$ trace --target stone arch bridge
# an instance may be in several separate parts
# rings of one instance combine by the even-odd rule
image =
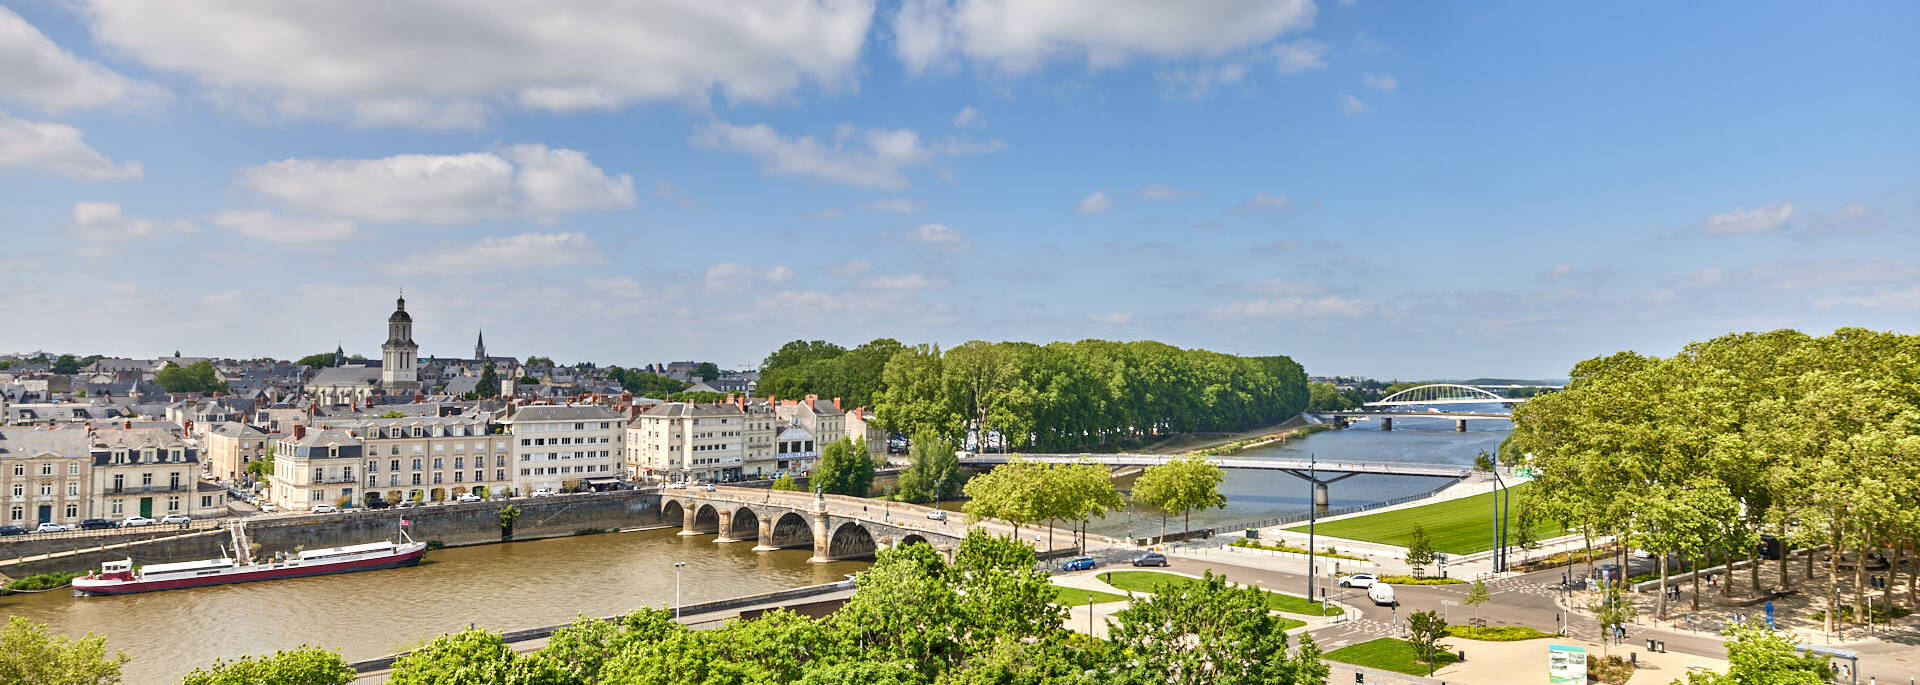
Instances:
[[[955,548],[969,532],[960,512],[950,512],[946,520],[928,519],[929,507],[852,497],[754,488],[717,487],[712,490],[661,489],[661,515],[670,522],[677,517],[682,521],[681,535],[716,534],[715,542],[723,544],[754,541],[756,550],[811,548],[813,562],[869,558],[880,548],[924,542],[943,552]],[[975,526],[991,529],[1000,527],[991,523]]]

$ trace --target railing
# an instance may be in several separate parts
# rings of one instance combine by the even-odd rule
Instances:
[[[170,492],[183,492],[192,489],[184,484],[163,486],[157,485],[147,485],[130,487],[126,486],[111,487],[106,490],[106,494],[118,495],[123,494],[146,494]]]

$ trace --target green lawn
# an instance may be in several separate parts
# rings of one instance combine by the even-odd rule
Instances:
[[[1410,540],[1410,531],[1415,523],[1423,526],[1435,550],[1453,554],[1466,554],[1493,549],[1493,492],[1432,504],[1317,524],[1314,531],[1320,535],[1400,546],[1404,547]],[[1562,535],[1562,529],[1555,523],[1542,523],[1534,528],[1535,538],[1541,540]],[[1515,539],[1519,513],[1517,507],[1508,517],[1508,538],[1510,543]],[[1523,490],[1530,485],[1523,483],[1512,488],[1511,500],[1517,504]],[[1307,525],[1301,524],[1286,530],[1304,532]]]
[[[1475,628],[1471,626],[1450,625],[1447,632],[1449,637],[1494,642],[1518,641],[1554,637],[1555,635],[1527,626],[1492,626],[1481,628]]]
[[[1098,576],[1110,585],[1119,589],[1135,592],[1151,593],[1166,585],[1200,584],[1200,579],[1160,572],[1142,571],[1103,572]],[[1321,604],[1300,597],[1263,590],[1269,609],[1288,613],[1317,616],[1321,615],[1332,616],[1343,614],[1343,610],[1336,606],[1327,605],[1323,615]]]
[[[1393,638],[1381,638],[1345,647],[1324,654],[1326,660],[1419,676],[1427,676],[1429,667],[1418,658],[1424,652],[1422,647],[1411,642]],[[1457,655],[1450,651],[1435,648],[1436,668],[1443,667],[1458,661]]]
[[[1095,603],[1103,603],[1127,600],[1125,596],[1115,594],[1056,585],[1057,597],[1054,603],[1063,606],[1083,606],[1088,604],[1090,599]]]

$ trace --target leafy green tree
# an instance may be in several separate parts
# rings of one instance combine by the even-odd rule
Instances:
[[[1447,622],[1432,610],[1410,613],[1408,620],[1409,634],[1412,640],[1420,649],[1429,668],[1428,677],[1433,675],[1435,652],[1442,647],[1437,644],[1437,640],[1445,636],[1447,629]]]
[[[550,661],[536,658],[520,658],[497,634],[479,629],[471,629],[440,636],[396,661],[387,679],[392,685],[566,685],[569,678]]]
[[[266,480],[272,473],[274,468],[275,450],[273,443],[269,440],[265,453],[260,457],[246,463],[243,471],[253,476],[256,481]]]
[[[1488,602],[1491,598],[1489,590],[1483,578],[1476,577],[1462,601],[1466,605],[1474,607],[1476,624],[1478,624],[1479,614],[1479,606]]]
[[[826,619],[849,640],[862,646],[867,659],[901,661],[913,664],[924,676],[935,677],[959,664],[965,654],[960,640],[964,631],[963,612],[953,573],[936,551],[925,545],[911,545],[878,551],[873,567],[855,577],[856,593],[844,606]]]
[[[484,366],[475,387],[475,392],[482,398],[491,398],[499,395],[502,387],[494,361],[487,361]]]
[[[1224,474],[1218,465],[1201,456],[1193,455],[1172,460],[1164,464],[1148,467],[1135,481],[1132,495],[1135,502],[1163,513],[1163,539],[1165,535],[1165,515],[1177,513],[1183,517],[1183,530],[1190,533],[1190,515],[1195,509],[1225,508],[1226,497],[1218,491],[1219,484],[1224,480]]]
[[[520,385],[533,386],[538,386],[541,382],[539,378],[531,375],[524,375],[515,381]]]
[[[856,661],[837,663],[808,670],[805,676],[798,681],[799,685],[920,685],[927,682],[911,665],[893,661],[877,662]]]
[[[778,491],[799,491],[800,487],[792,476],[788,474],[782,474],[770,484],[770,489]]]
[[[1351,409],[1352,405],[1333,384],[1321,382],[1308,384],[1308,396],[1307,409],[1315,411],[1339,411]]]
[[[298,359],[296,363],[303,365],[315,370],[336,366],[337,357],[334,352],[323,352],[305,356]]]
[[[1020,527],[1047,518],[1046,512],[1040,510],[1039,499],[1034,491],[1043,485],[1046,465],[1017,458],[968,480],[962,489],[968,501],[962,506],[970,521],[997,519],[1012,524],[1017,535]]]
[[[1729,670],[1723,674],[1706,671],[1692,671],[1684,681],[1674,680],[1675,685],[1764,685],[1820,685],[1828,681],[1829,673],[1825,658],[1817,654],[1796,652],[1796,642],[1785,634],[1771,632],[1754,625],[1734,625],[1725,633],[1733,639],[1726,642]]]
[[[228,384],[224,381],[220,380],[210,361],[200,361],[186,366],[170,365],[156,373],[154,381],[171,392],[208,394],[228,391]]]
[[[45,626],[19,616],[9,617],[4,628],[0,630],[0,683],[30,683],[36,685],[114,685],[120,682],[122,665],[128,658],[122,653],[108,653],[105,638],[89,634],[76,641],[63,636],[50,633]]]
[[[522,513],[516,505],[509,504],[498,511],[498,521],[504,535],[511,535],[513,529],[515,524]]]
[[[930,431],[925,431],[915,436],[909,449],[909,466],[900,473],[898,495],[903,502],[929,502],[950,498],[962,485],[960,467],[954,444],[937,433]]]
[[[1415,524],[1409,534],[1409,541],[1406,548],[1405,560],[1413,569],[1416,576],[1423,576],[1425,567],[1431,565],[1435,562],[1435,554],[1429,537],[1421,524]]]
[[[700,378],[704,381],[711,381],[717,379],[721,374],[717,366],[711,362],[702,362],[697,365],[694,375]]]
[[[884,367],[880,392],[875,401],[876,412],[891,432],[916,434],[932,432],[951,438],[960,435],[960,421],[957,409],[944,384],[944,358],[938,345],[918,345],[900,350]]]
[[[1145,685],[1243,685],[1266,684],[1324,685],[1328,670],[1311,638],[1303,635],[1299,649],[1290,651],[1280,618],[1269,612],[1263,592],[1255,588],[1234,588],[1208,570],[1200,583],[1175,585],[1134,601],[1118,613],[1109,628],[1114,647],[1127,658],[1109,677],[1108,682]]]
[[[69,354],[62,354],[50,366],[50,371],[57,374],[65,374],[69,375],[79,373],[82,365],[81,361],[73,355]]]
[[[1626,592],[1624,582],[1610,582],[1602,591],[1590,599],[1588,608],[1593,614],[1600,631],[1599,640],[1603,647],[1603,656],[1607,654],[1607,646],[1611,638],[1610,633],[1615,626],[1621,626],[1633,620],[1638,614],[1637,610]]]
[[[865,497],[870,491],[875,471],[872,461],[861,446],[848,438],[844,438],[825,447],[810,477],[810,482],[819,490],[826,493]]]
[[[269,656],[246,656],[234,661],[220,661],[205,669],[197,669],[186,676],[181,685],[346,685],[356,678],[357,674],[337,652],[315,647],[301,647],[296,649],[279,651]]]
[[[1483,450],[1480,454],[1476,455],[1473,463],[1475,470],[1483,472],[1492,472],[1494,468],[1494,461],[1489,452]]]

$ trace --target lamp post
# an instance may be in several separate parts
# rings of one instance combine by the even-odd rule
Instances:
[[[1314,597],[1315,585],[1315,526],[1317,519],[1317,509],[1316,492],[1318,485],[1316,469],[1317,465],[1317,458],[1315,453],[1310,452],[1308,481],[1309,485],[1309,540],[1306,551],[1308,565],[1307,574],[1307,597],[1310,601]]]
[[[675,608],[674,612],[677,623],[681,617],[681,569],[686,566],[686,562],[674,562],[675,578]]]

